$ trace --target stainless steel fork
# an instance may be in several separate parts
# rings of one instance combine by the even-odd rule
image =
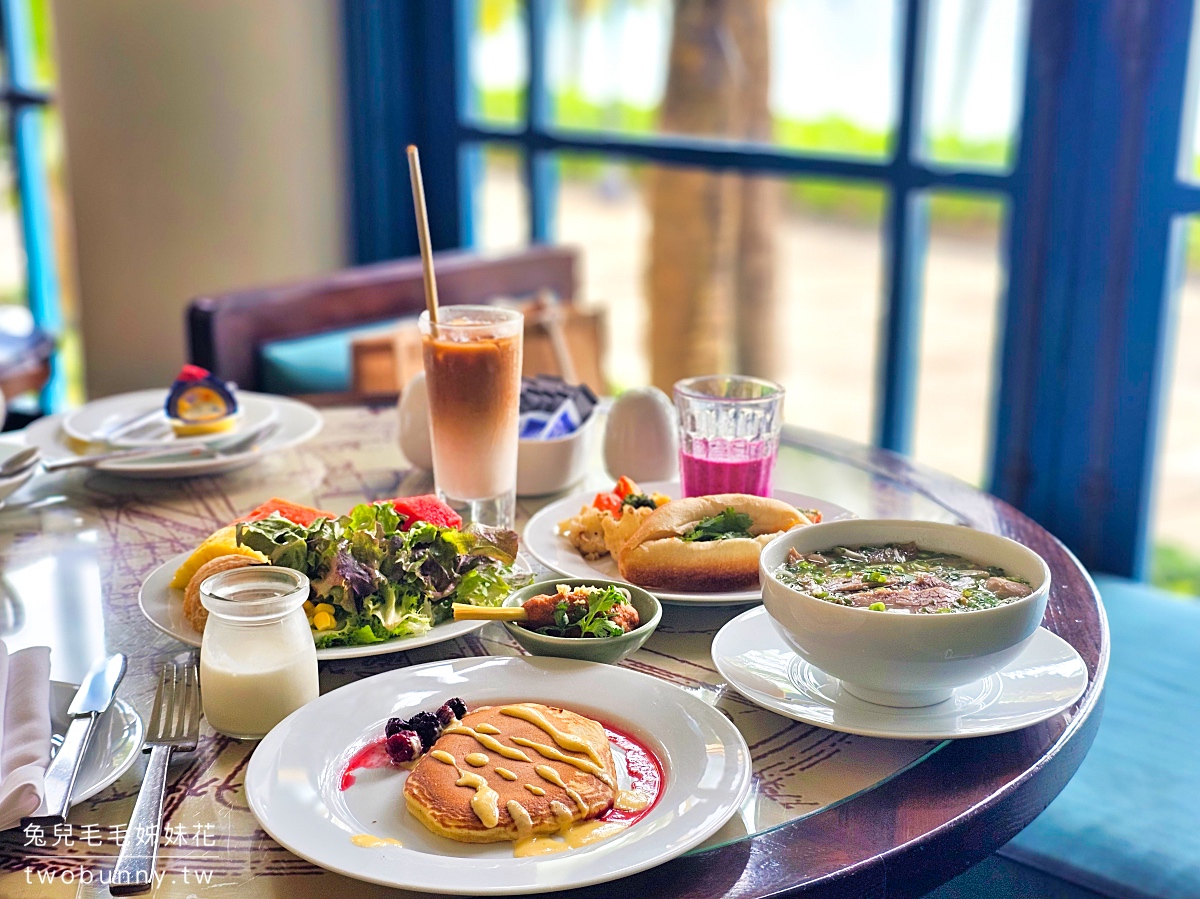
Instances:
[[[132,895],[149,890],[154,881],[169,759],[174,751],[194,751],[197,745],[201,712],[198,673],[195,661],[182,664],[169,663],[164,666],[156,696],[154,709],[148,729],[145,748],[150,754],[145,775],[111,880],[110,891],[114,896]]]

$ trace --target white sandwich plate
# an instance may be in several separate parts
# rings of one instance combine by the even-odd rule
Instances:
[[[578,578],[594,577],[628,584],[620,574],[615,560],[607,555],[594,561],[586,560],[557,530],[558,523],[576,515],[582,506],[590,505],[595,497],[595,490],[568,496],[545,506],[532,516],[525,527],[522,544],[538,561],[558,574]],[[680,604],[731,605],[761,602],[761,589],[731,592],[681,592],[646,588],[663,602]],[[821,511],[823,522],[855,517],[851,511],[829,501],[785,490],[774,490],[772,496],[799,509],[815,509]],[[679,481],[646,482],[640,485],[647,493],[658,492],[675,499],[682,496]]]

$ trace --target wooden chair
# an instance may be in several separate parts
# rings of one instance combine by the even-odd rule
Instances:
[[[187,327],[191,361],[246,389],[262,389],[261,349],[268,343],[416,316],[425,306],[420,259],[413,258],[355,268],[289,285],[241,290],[193,299],[187,311]],[[487,257],[460,251],[434,254],[441,304],[488,303],[499,297],[522,298],[546,289],[554,293],[565,303],[573,303],[577,293],[579,253],[575,248],[542,246],[503,256]],[[323,400],[354,400],[353,392]]]

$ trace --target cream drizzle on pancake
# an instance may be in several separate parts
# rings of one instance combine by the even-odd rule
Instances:
[[[517,775],[506,768],[497,766],[495,769],[496,773],[500,775],[504,779],[510,781],[514,781],[517,779]]]
[[[516,799],[507,801],[506,807],[509,813],[517,827],[518,835],[518,842],[529,839],[532,835],[533,826],[531,817],[526,809]]]
[[[550,782],[563,789],[585,816],[590,809],[577,791],[567,785],[556,770],[546,765],[539,765],[535,767],[535,772],[546,781]]]
[[[459,724],[445,728],[442,734],[458,734],[472,737],[484,747],[508,759],[530,763],[530,758],[523,752],[504,745],[491,736],[478,732],[474,729],[465,725]]]
[[[587,760],[567,755],[556,748],[545,744],[540,744],[522,737],[511,737],[513,743],[533,749],[545,758],[569,764],[584,772],[595,776],[608,786],[613,787],[612,779],[604,769]]]
[[[464,757],[464,761],[473,767],[482,767],[487,765],[489,761],[489,758],[486,754],[477,752],[468,754]]]
[[[526,784],[523,786],[534,795],[539,796],[546,796],[546,790],[542,787],[531,784]]]
[[[430,756],[436,760],[445,764],[456,765],[456,762],[452,754],[444,750],[437,749],[430,751]]]
[[[557,853],[574,849],[612,837],[630,825],[626,822],[591,820],[575,822],[569,815],[569,809],[558,803],[554,804],[560,827],[557,835],[520,837],[514,844],[514,857],[527,857]],[[514,805],[523,812],[523,807],[511,800],[508,806],[510,814],[518,824],[518,832],[522,832],[522,824],[513,810]]]
[[[478,733],[489,735],[499,735],[502,731],[488,722],[483,722],[475,728]]]
[[[476,791],[471,800],[471,808],[485,827],[492,828],[496,826],[499,820],[498,793],[490,787],[485,779],[480,775],[473,772],[464,772],[459,768],[460,777],[455,785],[471,787]]]
[[[521,705],[507,706],[500,709],[502,715],[518,718],[534,725],[549,735],[560,748],[565,750],[585,753],[598,767],[603,768],[603,762],[593,746],[587,741],[573,734],[565,732],[557,728],[536,709],[522,703]]]

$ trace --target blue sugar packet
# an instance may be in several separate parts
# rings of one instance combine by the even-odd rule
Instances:
[[[550,420],[550,416],[543,412],[530,412],[519,415],[519,439],[540,439]]]
[[[541,439],[552,439],[566,436],[576,431],[582,422],[582,417],[574,398],[567,398],[556,409],[540,435]]]

